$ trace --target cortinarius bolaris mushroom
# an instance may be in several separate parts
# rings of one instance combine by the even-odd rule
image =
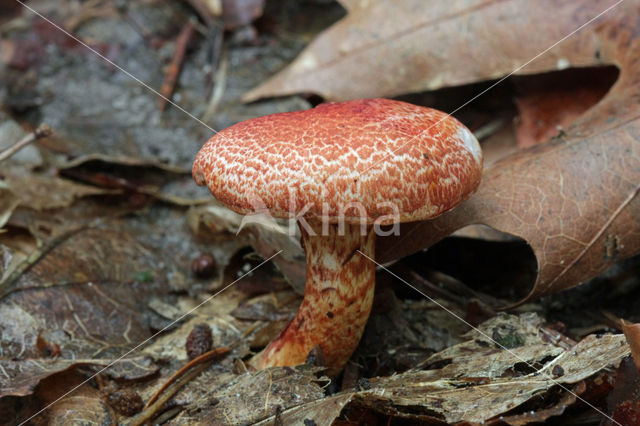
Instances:
[[[242,214],[255,213],[256,200],[274,217],[297,218],[307,262],[305,296],[296,316],[280,335],[249,362],[256,368],[302,364],[313,348],[319,345],[330,376],[337,374],[351,356],[361,337],[371,309],[374,291],[375,264],[363,255],[374,258],[375,225],[424,220],[440,215],[466,199],[479,185],[482,168],[482,153],[476,138],[463,124],[442,112],[393,100],[370,99],[322,104],[310,110],[269,115],[239,123],[216,134],[200,150],[193,167],[193,177],[199,185],[207,185],[213,195],[232,210]]]

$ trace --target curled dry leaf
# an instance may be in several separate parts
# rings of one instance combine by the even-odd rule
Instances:
[[[599,274],[616,262],[640,252],[640,106],[636,100],[640,95],[640,81],[638,77],[637,54],[640,49],[640,38],[631,36],[637,34],[638,22],[620,17],[618,21],[605,21],[596,26],[599,43],[597,51],[601,59],[618,65],[621,70],[619,79],[608,94],[569,128],[564,135],[547,143],[508,157],[487,169],[479,191],[459,208],[432,221],[407,225],[398,238],[379,241],[379,260],[388,261],[425,247],[467,225],[480,223],[522,238],[533,248],[538,264],[538,274],[536,282],[522,301],[571,287]]]
[[[63,176],[99,187],[131,193],[142,194],[162,201],[180,206],[188,206],[202,204],[210,201],[210,197],[205,197],[205,192],[194,186],[190,174],[185,169],[151,160],[143,160],[124,156],[97,154],[92,154],[75,158],[71,161],[60,164],[61,172]]]
[[[189,173],[189,170],[181,167],[167,164],[158,161],[141,159],[139,158],[122,155],[113,154],[109,155],[99,153],[77,156],[70,161],[66,161],[60,165],[62,169],[72,169],[93,162],[101,162],[118,166],[154,167],[170,173]]]
[[[536,282],[524,300],[572,287],[602,272],[616,262],[640,252],[640,142],[640,109],[633,93],[640,95],[640,86],[628,86],[633,78],[624,74],[613,90],[600,104],[584,116],[561,138],[508,157],[488,169],[478,192],[459,208],[432,221],[409,224],[403,228],[400,236],[379,240],[378,259],[383,262],[409,254],[429,245],[467,225],[480,223],[522,238],[532,247],[538,261],[538,274]]]
[[[519,147],[527,147],[542,143],[561,133],[578,119],[584,113],[599,102],[606,94],[619,75],[615,67],[600,67],[602,68],[573,69],[560,73],[547,73],[524,79],[518,79],[517,86],[517,96],[514,101],[518,109],[518,116],[515,123],[515,130]]]
[[[52,404],[48,409],[31,420],[31,424],[38,426],[44,426],[54,424],[70,424],[77,423],[79,418],[88,424],[116,424],[116,419],[112,410],[108,408],[103,396],[100,391],[88,383],[83,383],[84,377],[70,371],[52,378],[38,388],[37,397],[43,407]],[[23,406],[17,414],[17,419],[26,419],[37,412],[32,406],[28,408]],[[78,387],[72,394],[65,395],[66,389]]]
[[[236,213],[222,206],[216,204],[192,208],[188,214],[188,223],[193,232],[201,235],[208,232],[219,233],[239,233],[246,228],[250,243],[261,256],[266,259],[281,251],[283,252],[272,260],[283,274],[297,293],[304,294],[306,274],[305,269],[305,256],[298,239],[289,233],[289,229],[274,219],[262,215],[244,216]]]

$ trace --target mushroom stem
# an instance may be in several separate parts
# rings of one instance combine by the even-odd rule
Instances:
[[[346,224],[342,227],[335,224],[322,224],[309,222],[309,230],[299,224],[302,232],[302,240],[307,262],[305,295],[297,314],[280,335],[250,361],[251,366],[260,369],[272,366],[291,366],[304,363],[310,351],[320,345],[328,376],[336,376],[355,350],[363,333],[372,306],[375,284],[375,264],[365,257],[359,254],[358,250],[373,259],[375,235],[371,225],[361,230],[361,224]]]

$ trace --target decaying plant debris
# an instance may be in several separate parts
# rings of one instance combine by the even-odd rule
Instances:
[[[86,43],[94,52],[17,3],[0,9],[0,153],[9,152],[0,162],[0,415],[5,424],[117,423],[307,425],[526,424],[635,424],[640,418],[639,339],[640,307],[640,133],[638,129],[638,1],[626,0],[494,88],[494,82],[615,3],[605,1],[532,4],[525,1],[434,1],[424,8],[421,1],[239,1],[169,0],[107,1],[33,0],[26,4]],[[372,313],[360,345],[339,377],[328,379],[319,356],[310,356],[305,365],[253,371],[243,363],[272,340],[296,313],[305,289],[304,254],[297,236],[288,235],[285,222],[249,221],[217,204],[193,182],[190,171],[195,154],[213,132],[254,116],[310,108],[320,96],[327,101],[386,95],[452,112],[481,139],[487,166],[479,192],[459,208],[431,222],[420,223],[400,238],[378,238],[376,288]],[[96,53],[167,95],[164,101]],[[487,88],[491,90],[461,110],[456,109]],[[53,134],[34,134],[43,122],[52,128]],[[17,153],[6,151],[20,141],[29,140]],[[250,103],[242,102],[275,95],[281,96]]]

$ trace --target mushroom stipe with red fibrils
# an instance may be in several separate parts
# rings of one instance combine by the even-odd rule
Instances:
[[[482,154],[479,144],[471,132],[455,118],[437,110],[388,99],[366,99],[335,103],[326,103],[309,110],[274,114],[241,122],[214,135],[200,150],[193,165],[193,177],[199,185],[206,185],[217,199],[231,209],[242,214],[255,213],[255,206],[266,206],[270,215],[281,218],[298,217],[307,261],[305,297],[294,319],[267,347],[249,362],[255,368],[302,364],[313,347],[320,346],[329,375],[336,375],[348,360],[358,344],[371,309],[375,283],[375,264],[357,251],[374,258],[374,225],[431,219],[454,207],[466,199],[479,186],[482,170]]]

